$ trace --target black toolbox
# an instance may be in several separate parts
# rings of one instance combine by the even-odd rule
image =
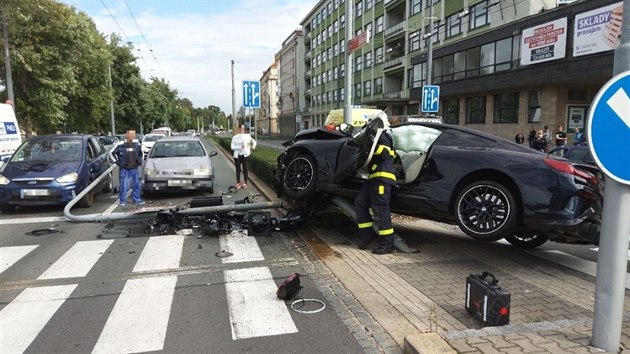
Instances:
[[[466,279],[466,290],[465,307],[468,312],[484,326],[500,326],[509,324],[510,308],[510,304],[511,296],[509,290],[498,285],[498,281],[490,272],[484,272],[481,274],[470,274]]]

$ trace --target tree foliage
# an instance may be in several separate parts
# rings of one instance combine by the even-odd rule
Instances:
[[[206,128],[211,122],[209,118],[224,119],[224,115],[218,107],[194,108],[190,100],[179,97],[178,92],[166,81],[160,78],[142,79],[132,43],[124,43],[118,35],[113,34],[106,37],[99,32],[90,17],[70,6],[51,0],[0,0],[0,10],[6,15],[10,40],[9,48],[18,121],[27,133],[34,132],[39,134],[52,133],[56,131],[93,133],[110,130],[110,103],[113,99],[117,133],[129,128],[139,129],[142,125],[145,130],[167,124],[177,130],[195,129],[197,124],[197,117],[203,117]],[[6,76],[2,65],[0,83],[2,88],[6,87]],[[1,40],[0,49],[4,50]]]

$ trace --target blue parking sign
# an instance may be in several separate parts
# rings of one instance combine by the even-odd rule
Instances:
[[[440,88],[438,85],[425,85],[422,89],[422,94],[421,111],[428,113],[434,113],[438,112],[439,108],[439,104]]]
[[[587,136],[590,150],[598,166],[603,170],[606,175],[620,183],[630,185],[630,128],[630,71],[625,71],[609,80],[600,90],[594,99],[592,107],[589,113],[587,127]]]

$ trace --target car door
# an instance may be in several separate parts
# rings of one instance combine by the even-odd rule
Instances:
[[[92,180],[96,179],[105,169],[105,165],[107,162],[104,150],[99,142],[94,138],[89,138],[87,142],[87,155],[89,171]]]
[[[350,138],[346,139],[340,148],[337,158],[333,180],[334,183],[338,183],[355,174],[356,171],[364,166],[370,159],[373,153],[379,137],[383,130],[378,128],[383,128],[383,122],[379,119],[373,119]]]

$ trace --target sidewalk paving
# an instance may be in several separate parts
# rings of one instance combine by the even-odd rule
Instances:
[[[358,319],[344,318],[350,330],[354,327],[364,327],[352,332],[367,352],[411,353],[605,353],[590,345],[595,287],[595,283],[592,277],[554,263],[525,254],[508,245],[483,243],[464,236],[453,226],[407,217],[396,217],[394,223],[397,233],[422,252],[414,254],[396,253],[379,256],[359,249],[356,245],[354,223],[338,212],[332,213],[323,212],[309,222],[310,226],[296,231],[303,239],[294,243],[303,253],[314,252],[331,273],[323,276],[335,278],[343,289],[332,288],[331,293],[353,294],[342,298],[345,308],[358,315]],[[492,272],[511,293],[511,321],[509,326],[481,328],[464,309],[465,278],[469,273]],[[630,293],[626,291],[620,353],[630,354]],[[275,193],[253,175],[252,181],[267,199],[275,199]],[[305,250],[302,240],[312,246]],[[372,338],[364,338],[367,328]],[[400,349],[393,348],[392,338]]]

